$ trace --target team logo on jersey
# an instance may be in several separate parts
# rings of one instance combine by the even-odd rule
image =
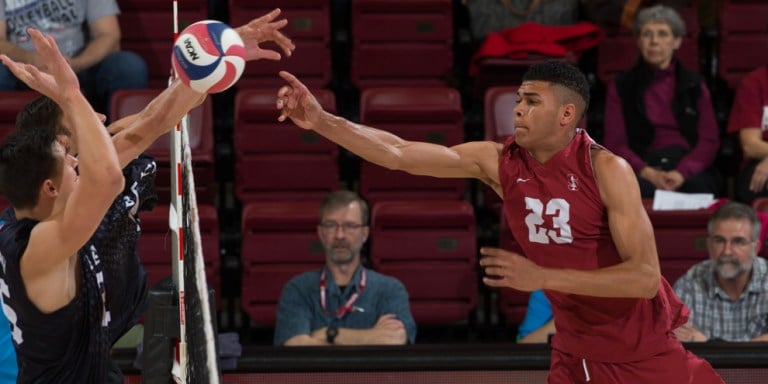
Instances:
[[[568,182],[567,185],[569,190],[573,191],[577,191],[578,189],[578,184],[579,180],[577,176],[573,174],[568,174],[567,177]]]

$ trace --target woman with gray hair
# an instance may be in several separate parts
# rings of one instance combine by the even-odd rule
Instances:
[[[719,134],[709,92],[701,77],[682,66],[674,53],[679,49],[686,31],[685,23],[675,9],[662,5],[657,5],[640,11],[637,16],[634,29],[640,54],[636,64],[629,70],[617,76],[614,82],[609,85],[606,101],[604,125],[604,145],[628,161],[637,174],[643,198],[653,198],[656,189],[694,193],[710,193],[719,195],[722,191],[720,178],[713,166],[719,147]]]

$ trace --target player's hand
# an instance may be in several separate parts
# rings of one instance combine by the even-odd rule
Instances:
[[[543,288],[544,280],[544,270],[540,267],[528,259],[516,253],[497,248],[487,247],[480,248],[481,255],[480,264],[484,269],[486,275],[483,279],[483,282],[490,287],[506,287],[528,292]]]
[[[766,184],[768,181],[768,157],[760,161],[755,168],[754,172],[751,179],[750,178],[749,190],[754,193],[759,193],[766,189]]]
[[[258,44],[269,41],[273,41],[282,49],[286,56],[290,57],[295,49],[295,46],[289,38],[279,31],[287,25],[287,19],[283,19],[278,21],[274,21],[282,11],[278,8],[258,18],[257,18],[242,26],[235,28],[238,33],[244,42],[246,53],[245,57],[247,61],[261,59],[278,60],[282,59],[280,53],[269,49],[262,49]]]
[[[58,103],[62,102],[67,95],[73,92],[79,92],[79,81],[66,59],[61,53],[53,37],[46,35],[35,29],[29,27],[28,32],[32,39],[36,51],[42,62],[47,65],[48,73],[42,71],[37,67],[31,64],[17,63],[5,55],[0,55],[0,59],[11,71],[18,78],[31,88],[49,97]]]
[[[324,112],[319,103],[306,86],[302,83],[293,75],[285,71],[280,71],[279,75],[289,84],[280,88],[278,92],[276,105],[280,112],[279,121],[282,122],[289,118],[299,127],[305,129],[313,129],[320,117]]]

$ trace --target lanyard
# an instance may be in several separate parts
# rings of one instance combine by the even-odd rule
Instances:
[[[364,291],[366,282],[366,277],[365,268],[361,268],[360,284],[356,292],[349,298],[345,304],[337,309],[336,314],[336,318],[340,320],[349,312],[352,310],[353,304]],[[326,315],[330,316],[327,310],[326,299],[326,269],[324,268],[320,277],[320,295],[322,308]]]

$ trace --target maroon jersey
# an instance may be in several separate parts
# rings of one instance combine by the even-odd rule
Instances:
[[[517,145],[512,137],[506,143],[500,160],[499,175],[504,194],[504,211],[513,234],[527,257],[537,264],[545,267],[590,270],[612,266],[622,261],[612,239],[609,228],[606,208],[603,204],[593,169],[591,150],[606,150],[597,144],[582,130],[577,130],[575,137],[567,146],[544,164],[539,163],[528,152]],[[624,362],[642,360],[670,349],[678,343],[671,331],[686,322],[689,313],[663,277],[659,291],[653,299],[592,297],[545,290],[552,305],[557,331],[552,341],[553,348],[589,360],[607,362]]]

